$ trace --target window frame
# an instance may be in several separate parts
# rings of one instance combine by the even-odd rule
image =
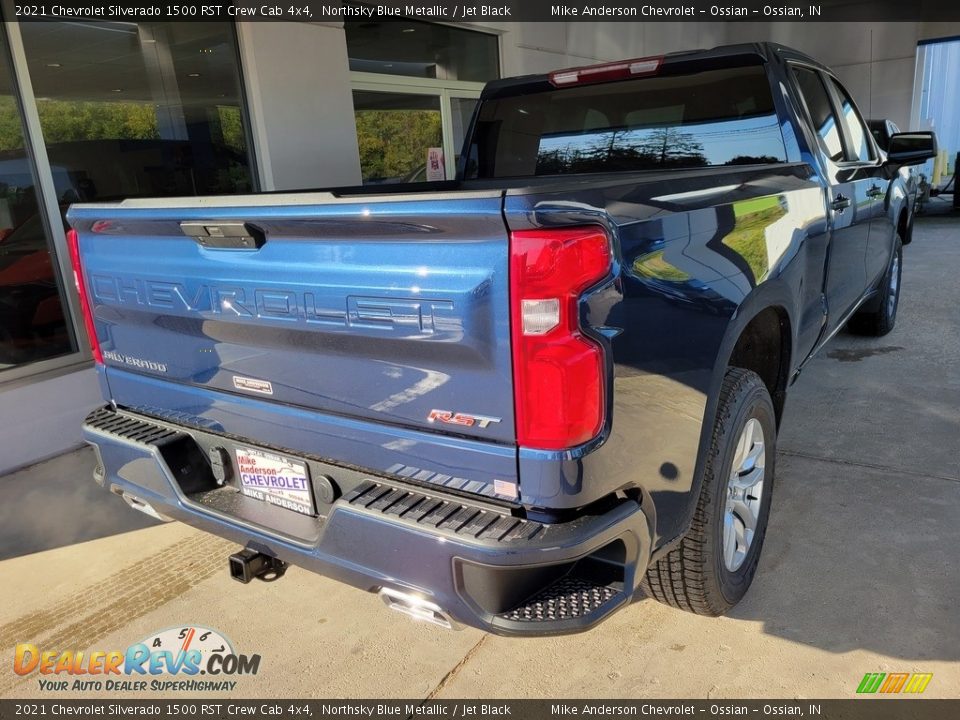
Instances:
[[[805,116],[807,130],[811,132],[814,145],[819,151],[818,156],[835,165],[841,165],[846,160],[835,160],[829,155],[823,139],[815,125],[807,98],[801,86],[796,70],[801,69],[812,73],[819,81],[823,89],[835,119],[838,135],[844,155],[848,152],[847,144],[844,135],[844,130],[840,121],[839,114],[829,89],[825,82],[820,68],[800,62],[790,61],[788,65],[790,82]]]
[[[23,129],[25,152],[33,176],[39,214],[53,255],[52,259],[58,285],[62,292],[61,299],[68,329],[78,350],[55,357],[22,364],[0,370],[0,388],[33,376],[84,367],[92,362],[92,354],[82,317],[78,293],[73,280],[73,271],[56,194],[54,179],[42,134],[39,115],[25,52],[18,23],[3,22],[7,54],[12,77],[12,90],[19,108]]]
[[[413,94],[434,95],[440,98],[444,162],[446,179],[455,179],[458,169],[455,157],[464,147],[457,147],[453,140],[453,121],[452,98],[459,98],[479,100],[486,82],[425,78],[350,70],[350,91],[388,92],[397,93],[409,92]],[[488,35],[496,41],[497,71],[499,80],[504,74],[504,56],[503,29],[472,23],[433,22],[411,18],[412,21],[421,22],[461,29]],[[464,130],[469,137],[470,126]]]
[[[805,114],[808,128],[812,131],[814,144],[820,151],[819,155],[833,165],[839,168],[864,167],[875,167],[881,164],[879,151],[872,134],[863,119],[861,112],[854,102],[853,107],[862,126],[868,136],[867,142],[874,159],[862,162],[857,155],[842,112],[842,103],[834,85],[835,83],[849,95],[849,90],[832,74],[815,65],[791,59],[787,63],[790,84]],[[821,137],[814,125],[807,99],[800,86],[796,73],[797,69],[807,70],[817,76],[825,92],[836,122],[837,129],[844,155],[843,159],[835,160],[827,154],[827,149],[823,146]]]
[[[456,155],[463,147],[456,147],[453,136],[453,117],[452,98],[479,100],[485,83],[440,80],[354,71],[350,74],[351,84],[351,91],[374,92],[431,96],[439,99],[441,115],[442,145],[446,177],[449,181],[454,178],[457,171]]]
[[[873,166],[878,164],[879,154],[873,136],[865,122],[861,112],[850,94],[849,90],[833,74],[820,71],[822,78],[829,78],[832,82],[824,83],[840,123],[841,134],[844,139],[845,153],[848,159],[841,165]],[[865,135],[868,151],[872,157],[864,161],[859,158],[853,139],[848,132],[846,117],[843,111],[843,99],[840,93],[839,88],[848,97],[857,119]]]

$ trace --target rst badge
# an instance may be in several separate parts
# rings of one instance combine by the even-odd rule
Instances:
[[[433,409],[428,415],[428,421],[432,423],[437,422],[452,425],[457,425],[467,427],[473,427],[486,428],[492,424],[501,422],[501,418],[490,417],[486,416],[463,413],[457,413],[445,410]]]

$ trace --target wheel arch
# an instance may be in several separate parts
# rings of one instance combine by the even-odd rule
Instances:
[[[706,457],[715,428],[720,392],[727,370],[731,367],[744,367],[733,363],[749,358],[749,346],[760,338],[767,343],[765,331],[777,330],[776,344],[770,341],[762,347],[761,352],[766,354],[773,345],[777,346],[776,358],[764,357],[764,363],[747,363],[745,369],[757,371],[767,387],[773,401],[778,429],[785,404],[786,390],[796,372],[797,321],[795,296],[785,282],[773,279],[756,287],[739,306],[730,319],[720,345],[711,379],[703,418],[693,481],[689,495],[693,500],[688,506],[688,513],[681,527],[688,528],[691,523],[701,488]],[[663,556],[678,544],[687,530],[657,548],[651,562]]]
[[[912,239],[912,220],[910,210],[907,202],[905,202],[899,212],[896,226],[896,230],[901,240],[902,244],[906,245],[910,243]]]
[[[790,374],[790,360],[793,346],[790,320],[785,308],[778,305],[771,305],[757,312],[741,331],[727,361],[727,368],[736,367],[754,371],[763,381],[767,388],[774,406],[778,428],[781,421]]]

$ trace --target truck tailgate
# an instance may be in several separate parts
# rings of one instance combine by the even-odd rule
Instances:
[[[501,192],[340,198],[323,193],[125,202],[112,205],[77,205],[68,215],[79,236],[79,247],[112,397],[120,405],[143,405],[145,394],[129,376],[148,378],[155,406],[166,410],[180,390],[202,387],[207,405],[240,396],[297,410],[512,445],[514,432],[508,298],[508,239],[502,216]],[[451,424],[436,412],[488,417],[489,423]],[[245,247],[220,235],[263,234]],[[237,432],[221,419],[224,432]]]

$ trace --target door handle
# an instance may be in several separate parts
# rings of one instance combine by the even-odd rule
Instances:
[[[845,196],[841,194],[838,194],[831,204],[832,209],[840,213],[842,213],[846,208],[850,207],[851,203],[850,199]]]
[[[877,185],[872,185],[867,192],[867,196],[873,198],[877,198],[881,197],[885,195],[885,191]]]
[[[259,250],[266,241],[266,235],[262,229],[250,223],[239,222],[199,221],[185,221],[180,223],[181,231],[186,235],[193,238],[197,243],[206,248],[212,249]]]

